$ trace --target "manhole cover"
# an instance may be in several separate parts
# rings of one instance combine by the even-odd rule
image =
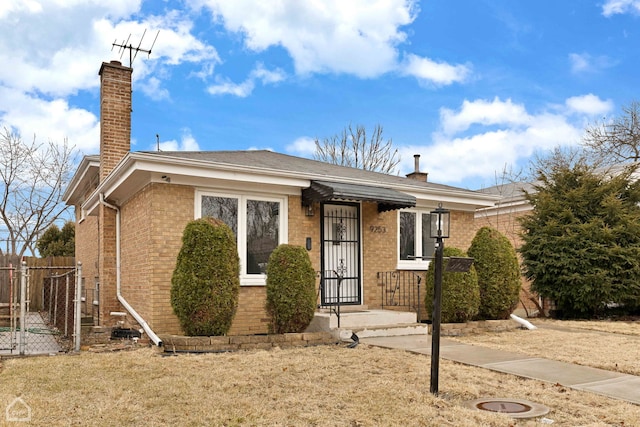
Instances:
[[[503,413],[515,418],[532,418],[541,416],[547,414],[550,409],[546,406],[525,400],[508,398],[482,398],[464,402],[465,406],[473,409],[494,412]]]
[[[494,412],[515,413],[522,413],[530,411],[531,407],[528,405],[514,402],[504,401],[506,402],[498,401],[488,401],[486,402],[481,402],[476,405],[478,409],[490,411]]]

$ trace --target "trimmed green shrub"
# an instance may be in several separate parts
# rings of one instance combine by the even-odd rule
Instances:
[[[266,293],[267,297],[266,308],[270,318],[270,333],[294,333],[303,332],[313,319],[316,306],[315,273],[307,252],[303,247],[285,244],[281,244],[275,249],[270,256],[267,267]]]
[[[468,255],[474,258],[474,264],[477,272],[480,291],[479,319],[507,319],[517,305],[521,286],[521,279],[520,268],[515,249],[507,237],[497,230],[490,227],[482,227],[476,234],[468,251]]]
[[[171,295],[171,304],[185,334],[191,336],[212,336],[225,335],[229,330],[238,305],[239,284],[239,261],[235,236],[229,227],[221,221],[213,218],[202,218],[189,222],[185,228],[182,239],[182,246],[172,278]]]
[[[480,301],[480,295],[477,274],[473,264],[468,272],[459,273],[446,271],[448,260],[445,259],[443,264],[442,283],[441,314],[441,322],[446,323],[462,323],[473,319],[478,313]],[[435,272],[435,261],[430,263],[426,278],[425,306],[428,313],[433,313],[433,295]],[[466,255],[462,250],[452,247],[444,247],[444,257],[465,257]]]

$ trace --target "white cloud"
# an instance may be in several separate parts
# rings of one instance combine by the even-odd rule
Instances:
[[[296,72],[300,74],[329,72],[354,74],[359,77],[373,77],[392,70],[396,67],[398,53],[396,46],[406,40],[406,33],[399,29],[413,22],[417,12],[417,2],[413,0],[335,0],[313,1],[283,0],[276,2],[257,2],[250,0],[225,1],[221,0],[201,0],[201,4],[209,8],[217,19],[222,22],[228,31],[242,33],[247,48],[259,52],[274,46],[280,46],[287,50],[293,59]]]
[[[469,101],[465,99],[458,113],[444,107],[440,111],[441,129],[446,134],[452,134],[467,130],[472,124],[479,124],[485,126],[489,126],[497,124],[506,124],[512,127],[524,125],[530,122],[531,118],[527,113],[523,105],[514,104],[510,99],[503,101],[496,97],[493,101],[481,100]]]
[[[282,81],[286,78],[286,74],[282,70],[278,69],[272,71],[264,68],[263,64],[258,63],[243,83],[233,83],[228,79],[220,76],[216,76],[216,83],[208,87],[207,90],[211,95],[232,95],[243,98],[248,96],[253,92],[257,80],[264,85],[271,84],[275,84]]]
[[[571,72],[574,74],[593,73],[614,66],[615,62],[608,57],[603,55],[595,57],[587,53],[578,54],[576,53],[569,53],[569,59],[571,67]]]
[[[238,84],[231,82],[228,78],[216,77],[216,83],[208,87],[207,90],[211,95],[231,95],[244,98],[251,94],[255,86],[254,82],[250,79]]]
[[[298,138],[290,144],[285,147],[285,150],[290,153],[304,157],[311,157],[315,152],[315,139],[308,137],[304,136]]]
[[[571,71],[575,74],[590,70],[590,56],[587,54],[582,54],[570,53],[569,58],[571,65]]]
[[[99,125],[99,120],[95,115],[88,111],[70,106],[66,100],[60,98],[48,100],[43,100],[14,89],[0,86],[0,106],[10,104],[11,108],[0,116],[0,127],[11,127],[18,131],[24,139],[30,139],[35,135],[37,140],[43,142],[49,140],[62,143],[67,138],[69,145],[86,154],[95,153],[100,134]]]
[[[458,110],[441,109],[440,130],[431,135],[431,144],[427,146],[405,146],[400,148],[402,163],[402,170],[406,173],[413,170],[413,154],[421,154],[422,169],[429,173],[430,180],[437,182],[459,183],[471,179],[483,181],[491,186],[497,173],[504,169],[505,165],[516,166],[527,159],[536,152],[552,149],[557,146],[575,145],[581,141],[585,123],[592,117],[608,111],[612,108],[611,100],[603,100],[592,94],[568,98],[563,105],[551,105],[541,112],[529,112],[524,105],[515,103],[508,99],[503,101],[496,97],[493,101],[482,100],[464,101]]]
[[[111,51],[113,41],[121,42],[131,33],[130,43],[136,46],[144,30],[148,29],[141,47],[149,49],[157,32],[162,31],[149,59],[141,52],[135,62],[134,86],[154,99],[165,99],[170,95],[161,85],[169,67],[185,62],[194,62],[210,69],[220,61],[216,49],[198,40],[192,33],[192,23],[182,12],[170,11],[161,16],[148,16],[140,20],[136,15],[141,9],[141,0],[26,0],[3,0],[0,5],[0,26],[12,30],[0,32],[0,63],[5,64],[0,70],[0,90],[6,96],[0,96],[0,122],[11,126],[24,135],[36,133],[39,137],[60,140],[67,136],[71,143],[85,152],[97,152],[99,131],[98,120],[93,113],[69,105],[67,98],[81,91],[93,90],[99,86],[98,70],[102,61],[119,58],[118,48]],[[128,50],[122,57],[123,64],[128,65]]]
[[[640,14],[640,0],[607,0],[602,7],[602,14],[607,17],[617,14],[626,14],[624,13]]]
[[[182,134],[181,138],[179,142],[175,140],[164,141],[160,142],[159,146],[161,151],[199,151],[200,149],[199,145],[195,139],[192,135],[190,129],[182,129]],[[149,149],[154,150],[158,147],[155,145]]]
[[[420,81],[427,84],[431,84],[436,86],[447,85],[454,83],[460,83],[466,81],[471,73],[471,67],[467,65],[452,65],[442,62],[437,62],[427,58],[417,56],[413,54],[408,54],[405,63],[400,66],[401,73],[415,77]]]
[[[566,105],[570,110],[571,112],[579,114],[585,114],[589,116],[597,116],[606,114],[613,110],[613,102],[610,100],[602,100],[594,94],[588,94],[587,95],[571,97],[566,100]]]
[[[241,34],[245,45],[250,51],[261,52],[273,47],[285,49],[292,59],[297,74],[323,73],[348,74],[363,78],[373,78],[391,72],[406,76],[416,77],[421,84],[432,88],[466,81],[471,73],[470,65],[454,65],[441,61],[401,52],[399,47],[407,41],[407,33],[401,29],[413,23],[419,11],[418,0],[330,0],[316,1],[282,0],[276,2],[256,2],[252,0],[200,0],[192,4],[193,8],[206,7],[212,12],[215,20],[223,25],[228,31]],[[245,93],[246,86],[224,84],[214,89],[223,93]]]
[[[151,77],[146,81],[138,83],[140,88],[141,88],[142,92],[150,98],[156,101],[165,100],[170,98],[169,91],[165,88],[161,88],[161,81],[155,77]]]
[[[264,68],[263,64],[258,63],[255,69],[251,73],[250,77],[255,80],[260,80],[264,85],[269,84],[274,84],[282,81],[286,78],[286,74],[280,69],[276,69],[272,71]]]

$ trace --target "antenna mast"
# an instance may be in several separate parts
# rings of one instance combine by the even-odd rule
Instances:
[[[141,45],[146,33],[146,29],[145,29],[137,47],[135,47],[130,43],[131,33],[128,38],[120,43],[117,43],[117,38],[112,44],[112,52],[114,47],[118,47],[120,54],[120,60],[124,54],[125,50],[129,50],[129,68],[132,68],[133,63],[139,51],[148,54],[148,58],[151,53],[160,32],[159,29],[150,48],[146,49],[141,48]]]

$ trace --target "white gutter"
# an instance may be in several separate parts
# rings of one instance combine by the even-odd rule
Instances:
[[[116,206],[112,205],[105,201],[104,193],[100,193],[100,203],[107,207],[116,211],[116,288],[117,298],[122,305],[134,318],[142,327],[154,344],[160,347],[164,344],[162,341],[153,331],[147,323],[124,298],[121,293],[121,267],[120,244],[120,209]]]

